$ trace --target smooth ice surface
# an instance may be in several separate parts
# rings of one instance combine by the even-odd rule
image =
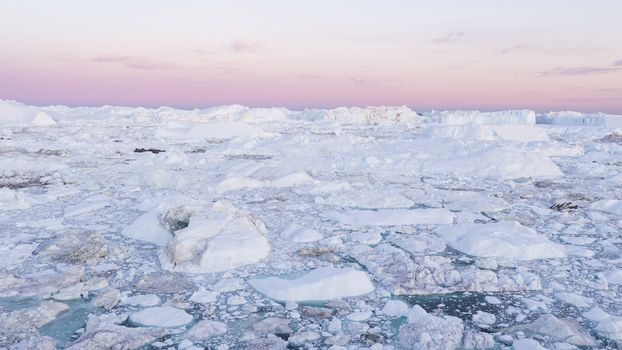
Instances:
[[[160,246],[165,246],[174,237],[171,232],[170,232],[163,227],[160,221],[160,216],[162,213],[158,210],[153,210],[140,216],[130,225],[123,229],[122,234],[130,238],[151,242]]]
[[[260,292],[273,299],[283,301],[290,300],[297,301],[330,300],[338,298],[362,295],[371,292],[374,288],[369,278],[365,272],[349,268],[339,268],[325,267],[313,270],[295,279],[288,279],[276,277],[260,278],[249,280],[249,284]]]
[[[463,224],[441,227],[436,230],[448,243],[451,247],[469,255],[483,257],[522,260],[527,260],[553,258],[565,258],[566,254],[564,247],[549,240],[534,230],[515,222],[499,222],[488,224]]]
[[[154,327],[171,328],[179,327],[187,324],[191,322],[194,317],[183,310],[168,306],[163,306],[161,307],[152,307],[130,314],[130,321],[138,325]]]

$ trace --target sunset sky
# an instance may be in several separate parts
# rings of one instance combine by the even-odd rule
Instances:
[[[416,110],[443,109],[495,109],[528,108],[540,111],[557,110],[597,111],[622,113],[622,0],[529,0],[525,1],[485,0],[424,1],[402,0],[381,1],[355,0],[277,0],[156,1],[0,0],[0,97],[32,104],[173,106],[186,108],[235,103],[254,106],[318,107],[384,105],[408,105]]]

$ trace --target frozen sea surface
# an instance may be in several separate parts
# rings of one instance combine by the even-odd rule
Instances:
[[[0,100],[0,348],[19,349],[228,349],[342,348],[401,349],[574,349],[620,348],[622,340],[622,116],[557,112],[539,115],[531,111],[435,111],[420,115],[403,106],[294,111],[281,108],[248,108],[236,105],[193,110],[129,108],[105,106],[100,108],[36,107]]]

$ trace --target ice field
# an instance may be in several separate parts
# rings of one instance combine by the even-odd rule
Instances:
[[[622,346],[622,116],[560,112],[539,114],[526,110],[496,112],[436,111],[419,114],[406,107],[383,107],[292,110],[281,108],[249,108],[235,105],[193,110],[132,108],[106,106],[96,108],[34,107],[0,99],[0,349],[256,349],[314,348],[347,349],[615,349]]]

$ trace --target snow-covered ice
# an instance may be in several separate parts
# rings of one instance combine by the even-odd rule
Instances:
[[[253,108],[236,105],[187,110],[168,108],[29,106],[11,101],[0,101],[0,312],[0,349],[180,348],[328,348],[529,349],[614,348],[622,345],[622,219],[621,202],[622,117],[600,113],[556,112],[541,114],[526,110],[491,112],[468,111],[416,112],[407,107],[349,107],[295,111],[282,108]]]

